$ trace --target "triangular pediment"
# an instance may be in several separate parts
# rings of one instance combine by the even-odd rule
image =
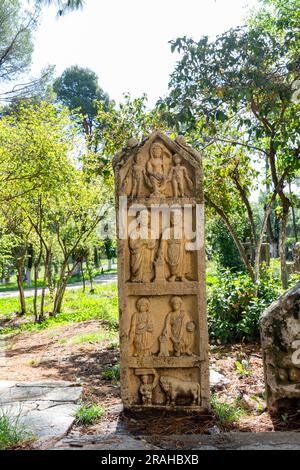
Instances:
[[[113,158],[113,162],[119,194],[125,195],[131,198],[177,198],[194,198],[200,193],[199,189],[202,185],[201,156],[194,150],[185,144],[183,138],[179,138],[173,139],[158,130],[139,143],[136,139],[130,139],[127,146]]]
[[[201,159],[201,155],[191,147],[184,143],[184,144],[180,142],[179,137],[174,140],[165,134],[158,130],[153,132],[150,136],[140,142],[135,139],[130,139],[128,142],[128,146],[113,157],[112,163],[113,167],[121,166],[125,164],[128,159],[139,151],[145,146],[149,146],[156,141],[161,141],[172,153],[176,153],[180,154],[182,158],[189,162],[193,167],[197,168]],[[182,136],[181,140],[183,140]]]

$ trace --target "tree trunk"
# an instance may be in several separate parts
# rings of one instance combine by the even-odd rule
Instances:
[[[80,264],[81,270],[82,279],[83,287],[83,291],[85,294],[86,289],[85,276],[83,267],[83,263],[81,260]]]
[[[38,281],[38,265],[36,262],[34,265],[34,291],[33,306],[33,310],[35,321],[36,322],[38,321],[37,302]]]
[[[31,285],[31,268],[27,267],[26,270],[26,275],[27,285],[30,289]]]
[[[246,252],[235,231],[228,218],[221,208],[220,208],[215,204],[206,196],[205,198],[210,205],[215,209],[218,214],[223,220],[225,224],[235,243],[240,255],[243,262],[253,282],[255,282],[255,275],[251,264],[246,254]]]
[[[282,287],[285,289],[289,288],[288,287],[288,275],[286,259],[286,234],[288,221],[289,207],[289,203],[286,201],[283,206],[283,211],[280,226],[279,250],[280,257],[281,271],[281,277]]]
[[[20,304],[21,310],[19,313],[21,316],[25,315],[26,311],[26,306],[25,295],[23,285],[23,264],[22,260],[18,262],[17,267],[17,281],[19,293]]]
[[[53,316],[55,316],[60,313],[61,313],[62,305],[65,292],[67,286],[67,282],[68,278],[69,277],[65,278],[59,286],[56,293],[54,304],[53,312]]]
[[[292,215],[293,225],[294,235],[296,244],[298,241],[297,225],[296,220],[294,204],[291,204]],[[289,183],[289,187],[290,201],[292,194],[291,183]]]
[[[45,299],[45,295],[47,284],[47,280],[48,276],[49,266],[51,259],[50,253],[48,249],[46,252],[44,270],[44,275],[42,287],[41,298],[40,309],[39,320],[40,322],[44,320],[45,319],[44,310]]]

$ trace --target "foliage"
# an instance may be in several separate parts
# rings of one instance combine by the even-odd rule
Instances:
[[[235,273],[229,270],[219,270],[208,289],[208,318],[209,332],[211,340],[223,343],[257,340],[259,337],[259,318],[261,314],[281,293],[280,285],[278,279],[274,278],[269,269],[263,268],[257,291],[255,286],[247,273]]]
[[[33,439],[33,437],[28,431],[25,426],[21,424],[18,417],[9,416],[10,414],[0,410],[0,450],[8,450],[16,447],[21,445],[25,442]]]
[[[243,377],[252,375],[252,372],[249,367],[249,363],[247,360],[243,359],[241,361],[237,360],[236,359],[235,366],[237,371],[240,376]]]
[[[33,50],[32,31],[35,27],[37,18],[35,13],[26,12],[21,10],[21,4],[19,0],[2,0],[0,3],[0,21],[1,25],[0,32],[0,81],[11,81],[17,78],[21,74],[27,71],[30,64]]]
[[[293,179],[299,166],[299,119],[298,106],[294,99],[294,85],[299,75],[299,55],[296,51],[299,46],[299,37],[297,25],[298,14],[293,11],[295,4],[294,0],[288,0],[284,5],[278,0],[261,2],[270,5],[268,21],[269,28],[264,28],[259,19],[245,26],[231,29],[212,40],[203,36],[198,42],[185,36],[170,42],[172,50],[182,54],[171,76],[169,96],[159,104],[170,122],[181,132],[189,132],[191,138],[205,149],[227,143],[229,149],[223,148],[219,155],[219,160],[230,158],[233,175],[227,173],[220,181],[215,177],[215,184],[220,185],[219,190],[206,192],[206,199],[214,210],[223,218],[251,275],[251,266],[248,265],[238,238],[230,226],[231,205],[227,209],[223,204],[223,196],[226,203],[230,196],[234,182],[247,209],[251,222],[251,208],[249,204],[248,183],[252,178],[253,166],[247,162],[249,152],[255,155],[260,164],[266,164],[266,202],[263,220],[260,229],[260,236],[256,243],[255,280],[259,278],[259,263],[260,245],[267,226],[268,219],[277,195],[278,199],[277,204],[280,209],[280,239],[281,274],[283,287],[287,288],[287,272],[285,250],[285,242],[288,214],[292,203],[283,188],[286,182]],[[246,149],[246,160],[242,161],[235,149]],[[238,180],[234,181],[235,171],[235,160],[238,156]],[[277,18],[275,31],[271,26],[273,17]],[[211,195],[216,196],[220,201],[211,200]],[[288,10],[294,20],[289,20]],[[220,165],[215,165],[217,172]]]
[[[120,364],[115,364],[115,365],[109,368],[102,372],[102,376],[104,379],[111,380],[119,380],[120,378]]]
[[[80,406],[80,407],[76,412],[75,418],[77,426],[87,426],[94,423],[100,419],[101,419],[105,412],[104,408],[96,404],[90,403],[86,404],[84,404]]]
[[[103,128],[102,135],[103,147],[101,152],[105,158],[114,155],[123,148],[131,137],[135,137],[139,140],[146,137],[156,129],[167,129],[161,114],[156,108],[152,110],[147,110],[147,97],[144,93],[141,98],[133,98],[128,94],[124,94],[124,101],[117,106],[111,101],[106,110],[101,101],[98,106],[98,112],[97,119],[100,126],[101,123]],[[99,138],[96,134],[95,138]]]
[[[50,5],[55,5],[58,9],[57,15],[62,16],[71,11],[77,10],[83,7],[84,3],[85,3],[84,0],[33,0],[37,6]]]
[[[108,105],[109,99],[108,95],[99,87],[97,75],[92,71],[88,69],[76,66],[72,66],[64,71],[61,77],[57,78],[53,84],[53,88],[57,96],[58,101],[71,110],[79,113],[85,134],[88,136],[91,134],[97,113],[98,102],[103,104],[104,109],[106,109]]]
[[[218,395],[213,395],[211,401],[212,408],[217,418],[219,424],[223,429],[227,427],[238,420],[244,412],[240,406],[234,404],[230,404],[222,401],[216,396]]]
[[[207,245],[213,260],[216,260],[221,267],[233,269],[242,271],[245,267],[241,260],[239,253],[234,242],[221,218],[213,215],[207,217],[206,230]],[[242,217],[236,214],[234,218],[234,225],[237,232],[238,232],[241,239],[245,239],[249,234],[249,230]]]
[[[59,111],[51,104],[44,102],[39,105],[20,103],[15,113],[4,117],[0,121],[0,197],[2,201],[11,201],[18,197],[23,197],[35,190],[43,192],[52,192],[61,185],[67,176],[70,160],[68,154],[74,141],[74,133],[66,110]]]

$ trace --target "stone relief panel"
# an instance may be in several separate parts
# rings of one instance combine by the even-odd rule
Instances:
[[[195,313],[193,313],[197,299],[192,295],[185,296],[157,296],[140,297],[132,296],[128,298],[128,312],[122,325],[122,338],[126,338],[129,357],[136,357],[143,358],[151,356],[163,357],[197,356],[196,341],[199,337],[199,327]]]
[[[131,398],[131,405],[139,407],[148,407],[157,408],[165,407],[173,409],[179,407],[188,407],[192,409],[201,406],[201,386],[199,382],[200,371],[196,368],[186,368],[183,374],[177,367],[171,370],[163,368],[158,369],[152,368],[137,368],[129,370],[129,379],[133,386],[134,392]]]
[[[299,408],[300,404],[300,282],[295,287],[291,289],[270,306],[263,315],[260,322],[266,385],[267,397],[267,401],[270,411],[276,411],[287,409],[294,409]]]
[[[138,226],[129,231],[127,253],[129,260],[126,277],[128,282],[136,282],[140,283],[147,282],[163,281],[174,282],[193,281],[197,280],[197,259],[194,255],[195,253],[187,249],[189,241],[186,237],[184,231],[184,221],[182,212],[172,210],[170,213],[170,225],[163,229],[163,223],[161,215],[159,221],[159,230],[157,232],[151,228],[151,215],[150,211],[141,211],[138,215]],[[130,227],[134,218],[128,217]]]
[[[143,198],[147,197],[154,198],[187,198],[195,196],[193,177],[193,171],[191,165],[183,160],[180,154],[173,152],[161,141],[155,141],[139,150],[127,163],[121,173],[120,179],[121,193],[131,198]]]

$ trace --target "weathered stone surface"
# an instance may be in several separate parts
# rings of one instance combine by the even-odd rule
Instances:
[[[74,421],[77,407],[76,403],[80,397],[82,392],[82,388],[76,384],[64,381],[52,382],[36,382],[20,383],[5,381],[0,381],[0,413],[8,416],[13,419],[17,418],[20,423],[24,424],[29,433],[39,439],[47,440],[55,438],[61,438],[68,432]]]
[[[84,436],[76,438],[65,438],[53,447],[54,450],[162,450],[180,450],[184,451],[191,450],[300,450],[300,433],[294,432],[275,432],[265,433],[232,432],[228,433],[218,433],[210,435],[185,435],[159,436],[155,437],[151,436],[142,436],[141,439],[135,439],[127,435],[118,435],[114,434],[105,436]]]
[[[62,437],[69,431],[74,421],[74,416],[76,408],[73,403],[65,404],[57,403],[51,405],[49,408],[40,410],[38,409],[32,411],[24,415],[21,415],[20,421],[36,436],[40,437]]]
[[[300,281],[276,301],[264,312],[260,320],[261,334],[267,398],[268,407],[270,411],[277,411],[283,409],[291,409],[296,410],[300,409]]]
[[[300,450],[300,433],[294,432],[280,432],[260,433],[238,432],[230,432],[211,435],[201,435],[159,436],[159,438],[145,438],[149,443],[158,445],[161,449],[175,450],[179,448],[182,450]]]
[[[1,404],[19,401],[24,401],[41,400],[52,401],[69,402],[78,400],[81,393],[81,387],[68,386],[66,382],[63,386],[60,382],[56,389],[54,383],[50,383],[49,387],[46,382],[42,384],[38,383],[26,384],[16,383],[16,385],[5,389],[0,392],[0,404]]]
[[[201,158],[197,152],[187,146],[182,138],[173,141],[158,131],[140,144],[128,146],[113,159],[116,181],[117,222],[118,238],[118,276],[120,319],[121,369],[121,390],[124,407],[133,409],[162,408],[200,411],[209,408],[210,401],[208,359],[208,341],[206,317],[205,281],[204,217]]]
[[[118,434],[110,434],[112,435],[98,436],[81,436],[77,438],[68,437],[59,442],[54,446],[52,450],[154,450],[159,448],[154,445],[149,444],[143,439],[136,439],[128,435]]]
[[[225,385],[229,383],[229,379],[228,379],[222,374],[215,370],[211,368],[210,369],[210,386],[212,390],[217,390],[224,387]]]

